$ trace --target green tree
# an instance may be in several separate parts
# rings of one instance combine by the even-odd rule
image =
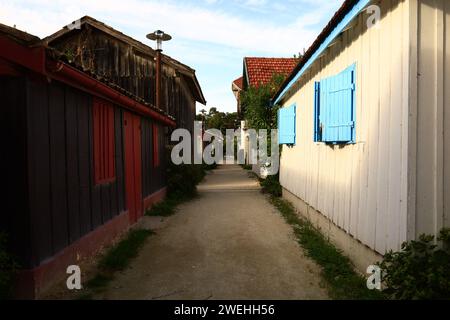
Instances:
[[[238,113],[226,113],[218,111],[218,108],[212,107],[207,114],[205,110],[200,111],[200,115],[199,113],[195,118],[199,121],[204,121],[206,129],[220,129],[225,135],[226,129],[236,129],[239,123],[238,120]]]
[[[276,128],[277,122],[277,114],[278,106],[271,106],[271,99],[277,90],[278,90],[285,79],[284,76],[275,74],[268,84],[257,86],[259,87],[252,87],[241,93],[241,104],[243,111],[245,121],[246,120],[248,128],[257,129],[266,129],[268,130]]]

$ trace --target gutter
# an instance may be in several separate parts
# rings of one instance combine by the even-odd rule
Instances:
[[[364,9],[372,0],[359,0],[353,7],[340,21],[329,34],[322,42],[319,47],[312,52],[310,57],[306,60],[302,60],[296,68],[290,78],[289,82],[285,83],[277,93],[272,100],[272,106],[280,102],[291,88],[311,66],[333,42],[345,29]],[[312,46],[309,51],[313,48],[314,44]],[[307,53],[304,55],[308,55],[308,51]]]

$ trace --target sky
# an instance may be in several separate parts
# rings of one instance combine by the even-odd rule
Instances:
[[[154,43],[146,39],[145,35],[158,29],[168,32],[174,39],[163,44],[164,53],[195,69],[205,97],[208,102],[206,107],[198,104],[197,110],[215,107],[221,111],[228,112],[236,112],[236,101],[231,90],[231,82],[243,74],[243,57],[291,57],[309,47],[343,2],[343,0],[186,0],[165,0],[18,0],[14,1],[0,0],[0,23],[13,26],[42,38],[56,32],[64,26],[85,15],[91,16],[140,41],[154,47]]]

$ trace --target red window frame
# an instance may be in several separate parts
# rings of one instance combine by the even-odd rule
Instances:
[[[114,108],[112,103],[98,98],[93,98],[93,121],[94,167],[94,179],[96,185],[103,184],[108,184],[116,180],[115,163],[115,136],[114,113]]]
[[[155,168],[160,166],[159,147],[159,130],[157,125],[153,123],[153,165]]]

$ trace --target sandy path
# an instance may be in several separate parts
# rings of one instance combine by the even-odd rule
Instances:
[[[200,195],[198,199],[180,206],[177,214],[162,221],[158,218],[145,218],[143,225],[156,229],[156,235],[152,236],[128,269],[117,275],[106,291],[95,298],[114,299],[327,299],[326,291],[320,284],[319,268],[303,254],[302,250],[295,240],[291,229],[259,190],[258,182],[248,177],[247,173],[238,166],[222,166],[207,176],[204,183],[199,186]]]

